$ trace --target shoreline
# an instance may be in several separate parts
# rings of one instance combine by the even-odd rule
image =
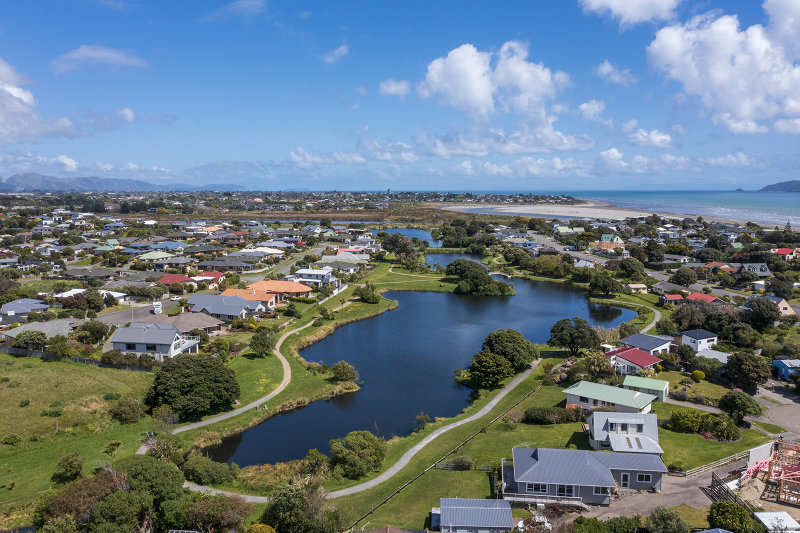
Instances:
[[[562,218],[575,219],[600,218],[621,220],[633,216],[648,216],[654,214],[669,219],[696,218],[701,215],[704,220],[745,225],[747,220],[683,213],[662,212],[616,206],[615,204],[593,200],[580,199],[584,203],[572,205],[540,204],[454,204],[439,204],[439,209],[463,213],[504,215],[509,216],[521,216],[545,218]],[[480,213],[475,213],[474,209],[485,210]]]

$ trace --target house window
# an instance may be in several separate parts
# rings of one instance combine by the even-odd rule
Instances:
[[[579,401],[582,403],[588,403],[588,398],[584,397],[580,396],[582,397],[579,397]]]
[[[156,351],[156,345],[154,344],[146,344],[145,349],[145,351],[152,352]]]
[[[609,495],[609,487],[593,487],[593,494],[596,495]]]
[[[637,476],[637,482],[640,483],[651,483],[652,481],[652,476],[653,475],[649,474],[638,473]]]
[[[616,430],[616,423],[610,423],[609,426],[609,431],[615,432]]]
[[[643,424],[637,424],[636,428],[636,432],[641,433],[643,432]]]
[[[621,426],[621,431],[623,432],[627,432],[628,430],[628,424],[626,423],[622,423]]]
[[[557,485],[557,495],[565,497],[574,497],[574,486],[570,485]]]
[[[526,491],[529,493],[543,494],[547,494],[548,491],[547,484],[537,483],[527,483]]]
[[[125,348],[127,350],[131,351],[135,351],[136,347],[136,345],[132,343],[126,343]]]

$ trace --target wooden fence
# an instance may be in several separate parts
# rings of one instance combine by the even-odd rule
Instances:
[[[681,472],[672,472],[669,474],[687,477],[695,476],[714,469],[731,464],[735,462],[748,459],[750,451],[747,450],[704,465]]]
[[[53,354],[48,352],[42,351],[25,349],[6,346],[0,346],[0,353],[5,353],[17,357],[36,357],[45,360],[59,360],[59,358]],[[69,360],[82,364],[100,367],[111,368],[136,371],[151,372],[158,367],[147,367],[136,365],[111,365],[102,363],[100,360],[77,357],[70,357]]]
[[[461,470],[466,471],[470,470],[491,472],[494,468],[490,465],[465,465],[450,463],[437,463],[433,468],[440,470]]]

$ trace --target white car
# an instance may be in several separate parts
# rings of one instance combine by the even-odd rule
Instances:
[[[172,296],[170,299],[170,301],[178,301],[180,300],[180,296]]]

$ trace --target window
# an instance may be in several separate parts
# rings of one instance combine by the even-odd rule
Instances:
[[[529,493],[543,494],[547,494],[548,492],[547,484],[537,483],[527,483],[526,491]]]
[[[156,345],[154,344],[146,344],[145,349],[145,351],[152,352],[156,351]]]
[[[628,430],[628,424],[626,423],[622,423],[620,428],[622,432],[627,432]]]
[[[582,403],[588,403],[588,398],[584,397],[580,396],[582,397],[579,397],[579,401]]]
[[[596,495],[609,495],[609,488],[607,487],[593,487],[593,494]]]
[[[651,483],[652,481],[652,476],[653,475],[649,474],[638,473],[637,476],[637,482],[640,483]]]
[[[643,432],[643,424],[637,424],[636,428],[636,432],[641,433]]]
[[[565,497],[574,497],[574,486],[568,485],[558,485],[557,490],[557,495]]]
[[[126,343],[125,348],[127,350],[131,351],[135,351],[136,347],[136,345],[132,343]]]
[[[615,432],[616,430],[616,423],[610,423],[609,426],[609,431]]]

